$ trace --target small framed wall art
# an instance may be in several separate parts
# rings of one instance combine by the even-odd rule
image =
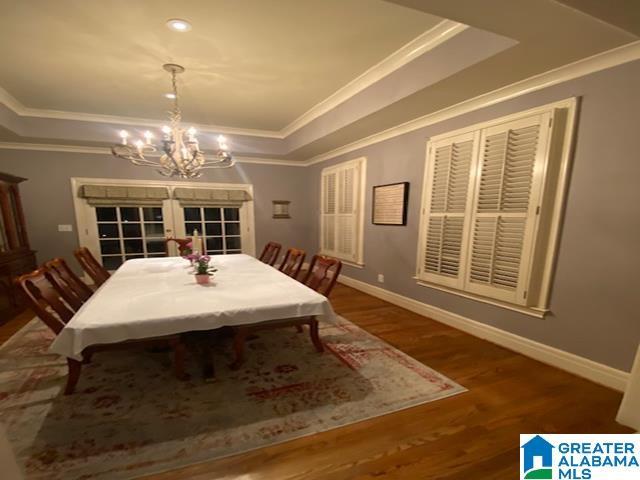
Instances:
[[[272,209],[273,207],[272,214],[273,212],[272,218],[276,219],[286,219],[291,218],[289,210],[290,201],[282,200],[272,200]]]
[[[402,182],[392,184],[373,186],[372,216],[372,223],[375,225],[388,225],[405,226],[407,221],[407,212],[409,189],[409,182]]]

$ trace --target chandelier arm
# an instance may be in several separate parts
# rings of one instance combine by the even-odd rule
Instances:
[[[135,164],[135,165],[144,166],[150,166],[154,167],[161,166],[160,162],[155,162],[150,160],[142,159],[131,159],[131,162]]]
[[[234,158],[227,163],[224,163],[220,162],[216,164],[204,164],[201,168],[200,166],[200,170],[208,169],[212,169],[227,168],[234,166],[236,162],[235,162]]]
[[[151,160],[149,160],[143,157],[140,157],[132,155],[118,155],[114,154],[116,157],[124,159],[132,162],[133,163],[137,165],[146,166],[154,166],[159,164]]]

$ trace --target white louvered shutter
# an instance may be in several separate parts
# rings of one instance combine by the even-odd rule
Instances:
[[[360,194],[359,187],[360,189],[359,180],[360,176],[358,163],[349,163],[342,168],[337,172],[338,186],[337,204],[336,245],[337,257],[355,262],[357,261],[357,226],[358,216],[357,205]]]
[[[473,213],[471,221],[470,250],[467,261],[465,290],[482,295],[513,303],[526,304],[526,294],[534,236],[537,225],[537,215],[547,146],[549,114],[541,114],[483,129],[481,134]]]
[[[473,161],[477,149],[478,135],[475,131],[437,141],[430,145],[427,175],[427,188],[424,209],[422,237],[422,258],[419,275],[422,279],[452,287],[461,288],[464,280],[462,269],[466,255],[464,245],[467,234],[472,183],[470,179]]]
[[[337,171],[322,174],[322,183],[321,188],[322,192],[321,221],[321,250],[330,255],[335,254],[336,248],[336,232],[337,188]]]

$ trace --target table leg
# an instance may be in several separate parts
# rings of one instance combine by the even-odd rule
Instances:
[[[311,339],[317,351],[321,353],[324,351],[324,348],[321,340],[319,336],[319,327],[317,319],[314,317],[312,317],[309,322]]]
[[[235,333],[233,344],[235,356],[234,362],[229,366],[234,370],[239,369],[244,361],[244,347],[246,338],[249,330],[245,327],[237,327],[234,329]]]
[[[202,368],[203,376],[206,382],[211,382],[215,381],[214,350],[210,343],[211,339],[209,338],[204,338],[201,344]]]
[[[67,382],[64,393],[65,395],[69,395],[73,393],[80,376],[82,364],[82,362],[69,358],[67,358],[68,368],[68,373]]]
[[[176,377],[180,380],[188,380],[190,375],[187,375],[184,368],[185,360],[185,347],[180,339],[175,339],[170,341],[171,346],[173,350],[174,356],[174,369]]]

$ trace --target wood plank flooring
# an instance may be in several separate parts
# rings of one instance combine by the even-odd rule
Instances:
[[[479,478],[486,479],[518,479],[519,434],[536,432],[563,433],[620,433],[631,431],[615,423],[614,419],[621,399],[621,394],[546,365],[342,285],[337,285],[331,297],[336,312],[469,389],[467,393],[307,437],[228,458],[204,463],[146,477],[146,480],[208,479],[278,480],[301,479],[418,479],[445,480]],[[32,316],[26,312],[0,328],[0,343],[7,338]]]

